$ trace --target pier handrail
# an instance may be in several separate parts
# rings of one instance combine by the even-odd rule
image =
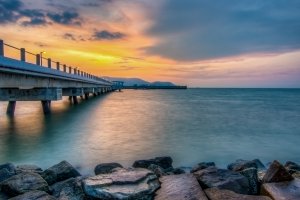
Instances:
[[[39,53],[35,54],[29,51],[26,51],[25,48],[19,48],[14,46],[10,44],[4,43],[4,41],[0,39],[0,56],[8,58],[10,58],[5,56],[4,46],[20,51],[20,61],[22,61],[31,64],[31,63],[26,62],[26,57],[26,53],[32,55],[36,57],[36,63],[33,65],[44,67],[42,64],[42,61],[46,61],[47,66],[45,66],[53,70],[57,70],[63,73],[69,74],[79,78],[82,78],[86,80],[89,79],[94,81],[98,81],[108,83],[106,84],[111,84],[113,83],[101,77],[97,76],[91,74],[81,70],[80,71],[78,67],[72,67],[57,61],[54,61],[50,58],[46,58],[42,56],[42,53]],[[55,64],[55,69],[54,67]]]

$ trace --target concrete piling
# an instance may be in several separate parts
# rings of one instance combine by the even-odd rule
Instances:
[[[7,113],[6,111],[7,115],[12,116],[14,115],[16,105],[16,101],[9,101],[7,108]]]
[[[41,101],[41,102],[44,114],[50,114],[51,112],[51,101],[45,100]]]

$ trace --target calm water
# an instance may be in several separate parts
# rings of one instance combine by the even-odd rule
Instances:
[[[300,163],[300,90],[233,89],[189,89],[187,90],[126,90],[122,92],[116,92],[82,102],[76,106],[69,105],[68,100],[53,102],[53,114],[44,118],[39,102],[18,102],[15,118],[11,119],[5,115],[6,103],[0,102],[0,163],[9,161],[18,164],[33,163],[45,168],[65,159],[86,172],[93,169],[96,164],[103,162],[119,162],[126,166],[130,166],[134,160],[166,155],[174,157],[174,166],[191,166],[201,161],[214,161],[220,166],[224,166],[235,159],[242,158],[248,159],[259,158],[265,163],[277,158],[281,161],[292,160]]]

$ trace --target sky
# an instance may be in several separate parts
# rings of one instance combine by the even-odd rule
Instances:
[[[123,77],[136,77],[151,81],[170,81],[178,84],[196,87],[300,87],[300,0],[292,0],[178,0],[0,0],[0,38],[6,43],[18,47],[24,47],[28,51],[35,53],[43,51],[48,52],[44,56],[87,72],[100,76]],[[5,52],[7,56],[16,57],[17,53],[6,47]],[[27,60],[35,60],[28,56]]]

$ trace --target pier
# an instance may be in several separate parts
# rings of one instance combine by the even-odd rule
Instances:
[[[18,48],[6,43],[2,40],[0,40],[0,101],[8,101],[7,112],[8,115],[13,116],[15,111],[17,101],[40,101],[45,114],[51,113],[51,101],[55,101],[62,100],[62,96],[68,96],[71,101],[75,104],[79,103],[77,97],[88,99],[91,95],[95,96],[113,91],[117,89],[121,90],[120,83],[116,86],[116,84],[100,77],[80,70],[76,67],[71,67],[56,61],[54,61],[50,58],[43,58],[43,52],[35,54],[27,51],[23,48]],[[7,57],[6,52],[7,48],[17,51],[20,57],[19,60]],[[27,56],[34,57],[34,62],[27,62]]]

